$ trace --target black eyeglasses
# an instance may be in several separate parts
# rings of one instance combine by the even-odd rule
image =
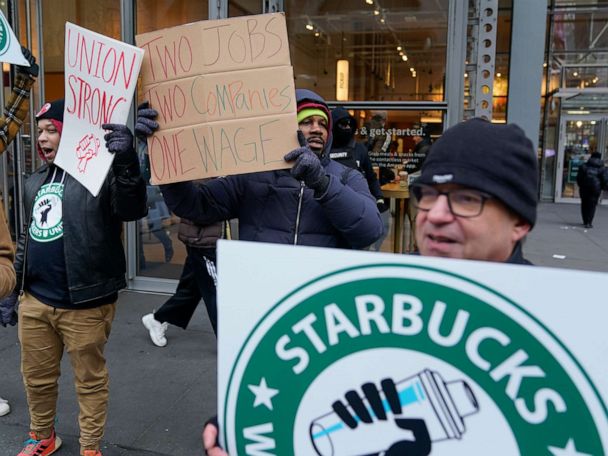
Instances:
[[[409,189],[414,197],[413,203],[417,209],[424,211],[430,211],[441,195],[446,195],[449,208],[452,214],[461,217],[475,217],[481,214],[486,201],[493,198],[493,196],[483,192],[473,189],[460,188],[446,191],[440,191],[431,185],[419,184],[414,183]]]

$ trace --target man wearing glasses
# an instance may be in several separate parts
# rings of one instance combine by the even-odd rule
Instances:
[[[476,118],[451,127],[434,144],[422,168],[421,175],[411,187],[412,203],[419,209],[416,221],[416,237],[420,255],[441,257],[529,264],[522,255],[521,242],[535,224],[536,216],[538,176],[536,155],[531,142],[525,135],[522,129],[515,125],[498,125]]]

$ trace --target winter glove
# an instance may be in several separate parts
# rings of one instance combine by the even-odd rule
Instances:
[[[106,130],[110,130],[104,137],[108,151],[115,154],[113,165],[116,174],[121,174],[126,169],[131,168],[132,172],[131,174],[135,174],[135,169],[139,170],[138,163],[138,158],[133,146],[133,136],[127,125],[117,124],[103,124],[102,128]]]
[[[0,324],[4,327],[8,325],[14,326],[17,322],[17,311],[18,293],[15,291],[8,296],[0,301]]]
[[[313,189],[315,193],[315,197],[319,197],[326,191],[329,184],[329,178],[326,174],[318,156],[308,147],[300,147],[284,155],[284,160],[289,162],[296,160],[290,172],[294,178],[298,180],[304,181],[307,187]]]
[[[384,199],[378,199],[376,202],[378,210],[381,213],[383,213],[388,210],[388,206],[385,202]]]
[[[155,120],[159,113],[154,109],[149,107],[149,101],[144,101],[138,106],[136,123],[135,126],[135,133],[137,137],[143,140],[150,136],[159,128],[159,124]]]
[[[30,50],[22,46],[21,45],[22,54],[30,64],[30,67],[22,66],[17,66],[17,71],[24,74],[29,75],[33,77],[37,77],[39,73],[39,67],[34,56],[32,54]]]

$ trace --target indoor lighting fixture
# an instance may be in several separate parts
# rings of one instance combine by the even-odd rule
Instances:
[[[373,5],[374,4],[374,0],[365,0],[365,3],[369,5]]]
[[[496,77],[499,78],[503,75],[499,72],[497,74],[496,72]]]
[[[404,62],[408,60],[407,54],[406,56],[405,54],[401,56],[401,57]]]
[[[315,31],[314,35],[315,37],[319,37],[320,36],[320,32],[316,31]]]
[[[380,21],[383,25],[385,22],[385,18],[381,18]]]
[[[574,73],[573,71],[573,76],[576,77],[578,76],[578,72],[576,70]]]
[[[314,30],[314,26],[310,23],[307,23],[309,24],[306,24],[305,28],[310,31]]]
[[[349,61],[345,59],[337,60],[336,75],[336,101],[348,101],[349,77]]]
[[[401,45],[400,45],[398,46],[397,47],[397,51],[402,51],[402,49],[403,49]]]
[[[375,11],[374,9],[374,15],[376,15],[376,16],[380,14],[380,12],[377,8]]]

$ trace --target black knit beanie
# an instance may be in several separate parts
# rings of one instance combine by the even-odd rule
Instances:
[[[47,119],[53,119],[58,121],[63,122],[64,108],[64,101],[65,100],[61,99],[50,102],[45,103],[36,115],[36,120]]]
[[[421,170],[421,175],[415,182],[432,185],[446,183],[454,183],[481,190],[494,196],[533,226],[536,220],[538,177],[538,168],[537,159],[532,143],[521,128],[514,124],[493,124],[478,117],[452,126],[433,144]]]

